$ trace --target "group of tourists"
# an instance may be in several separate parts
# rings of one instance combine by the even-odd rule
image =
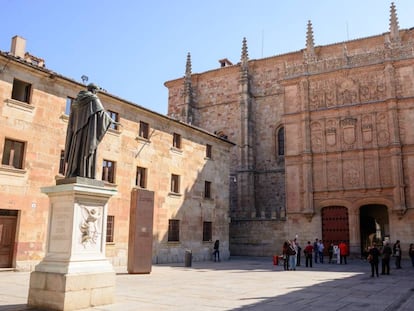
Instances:
[[[400,240],[397,240],[391,248],[390,241],[384,241],[382,248],[375,243],[365,251],[366,257],[371,266],[371,278],[375,275],[379,278],[379,264],[381,260],[382,275],[390,275],[390,262],[392,257],[395,258],[395,269],[401,269],[401,263],[402,253]],[[285,241],[282,248],[282,256],[280,257],[283,261],[284,270],[296,270],[296,266],[300,266],[301,254],[301,248],[296,238],[295,239]],[[325,246],[322,240],[316,238],[314,242],[308,241],[306,246],[303,252],[305,256],[305,267],[312,267],[314,262],[324,264],[324,256]],[[334,257],[336,257],[336,263],[347,264],[347,258],[349,254],[348,246],[345,241],[341,241],[337,246],[332,243],[331,242],[328,248],[328,253],[329,263],[334,263]],[[414,268],[414,243],[409,244],[408,254],[411,260],[412,265]]]
[[[301,248],[296,238],[294,239],[285,241],[282,248],[282,258],[283,262],[284,270],[296,270],[296,266],[300,266],[301,252]],[[312,245],[309,240],[304,250],[305,260],[305,267],[312,267],[314,259],[314,263],[324,263],[324,256],[325,246],[322,240],[320,240],[317,237]],[[348,248],[347,244],[343,241],[336,247],[332,242],[328,249],[329,263],[333,263],[333,256],[335,255],[339,256],[340,264],[347,264]]]
[[[379,278],[379,263],[381,258],[381,275],[390,275],[390,265],[391,257],[394,257],[395,261],[395,269],[402,269],[401,264],[402,252],[401,247],[400,240],[396,240],[396,241],[391,248],[389,241],[384,241],[383,246],[379,248],[375,242],[368,249],[367,256],[367,260],[371,266],[371,278],[375,275]],[[411,260],[412,265],[414,268],[414,245],[412,242],[409,247],[408,254]]]

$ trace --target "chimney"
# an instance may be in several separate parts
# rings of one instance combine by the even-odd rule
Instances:
[[[11,49],[10,51],[13,56],[22,58],[22,60],[25,56],[26,44],[26,40],[23,38],[16,35],[12,39],[11,45]]]

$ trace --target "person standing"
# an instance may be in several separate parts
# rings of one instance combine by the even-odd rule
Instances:
[[[344,264],[347,264],[348,248],[347,244],[343,241],[338,245],[340,252],[340,263],[341,265],[344,261]]]
[[[319,256],[318,250],[318,246],[319,242],[318,243],[318,238],[316,238],[314,243],[313,244],[314,258],[314,262],[317,263],[317,260]]]
[[[301,262],[301,251],[302,249],[299,244],[296,238],[295,237],[294,242],[295,242],[297,251],[296,266],[300,266]]]
[[[395,263],[396,269],[401,269],[401,258],[402,256],[401,251],[400,240],[397,240],[395,244],[393,246],[393,254],[395,257]]]
[[[411,260],[413,268],[414,266],[414,245],[412,242],[409,247],[409,256]]]
[[[284,262],[283,261],[284,271],[289,270],[289,254],[288,256],[289,243],[286,241],[285,241],[282,248],[282,255]]]
[[[382,275],[386,274],[389,275],[390,273],[390,259],[392,254],[392,250],[390,246],[388,241],[385,241],[384,246],[382,252],[382,261],[381,259],[382,267]]]
[[[373,243],[373,246],[370,248],[369,253],[369,262],[371,266],[371,277],[374,277],[374,272],[375,272],[377,277],[379,277],[378,268],[378,267],[380,252],[376,246],[376,243]]]
[[[328,252],[329,258],[328,263],[331,264],[332,262],[333,255],[334,251],[334,245],[332,242],[328,248]]]
[[[320,263],[323,263],[324,261],[324,248],[325,248],[322,240],[319,240],[318,247],[318,251]]]
[[[290,270],[296,270],[296,262],[297,252],[296,245],[293,240],[291,242],[290,240],[288,252],[289,258],[289,266]]]
[[[219,240],[216,240],[214,244],[214,250],[213,252],[214,260],[216,263],[216,261],[220,262],[219,246]]]
[[[312,269],[312,261],[313,245],[312,247],[310,240],[309,242],[308,240],[307,245],[304,250],[305,258],[306,267],[310,266]]]

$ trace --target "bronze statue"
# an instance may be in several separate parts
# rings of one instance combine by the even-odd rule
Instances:
[[[64,158],[66,166],[65,176],[68,178],[73,177],[83,177],[95,179],[96,165],[96,155],[97,147],[112,123],[119,124],[113,120],[104,109],[101,102],[96,94],[100,88],[96,85],[92,83],[87,86],[87,90],[81,90],[72,104],[67,130]]]

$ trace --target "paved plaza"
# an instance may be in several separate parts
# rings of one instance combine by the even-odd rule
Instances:
[[[391,269],[391,275],[382,275],[371,279],[369,263],[358,259],[349,259],[347,265],[329,264],[314,264],[313,268],[297,267],[297,271],[283,271],[283,266],[273,266],[271,258],[235,257],[223,262],[193,262],[191,267],[186,267],[182,264],[166,265],[153,265],[151,274],[143,275],[128,274],[125,267],[117,268],[115,304],[86,309],[90,311],[149,311],[178,310],[182,311],[233,310],[294,310],[362,310],[367,311],[390,310],[414,310],[414,269],[408,261],[403,261],[403,269],[399,270]],[[26,306],[30,276],[30,272],[1,271],[0,276],[0,311],[15,311],[20,310],[41,311]]]

